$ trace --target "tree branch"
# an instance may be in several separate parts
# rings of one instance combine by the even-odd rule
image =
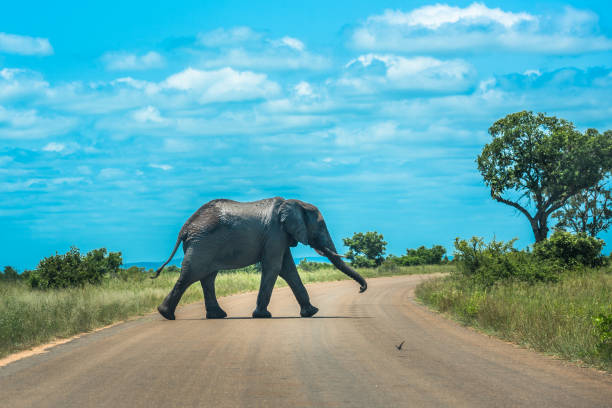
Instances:
[[[554,205],[549,209],[544,212],[544,213],[546,216],[547,217],[553,212],[562,207],[566,204],[567,200],[568,199],[565,199],[555,205]]]
[[[495,195],[493,190],[491,188],[491,197],[497,201],[513,207],[517,209],[523,213],[528,219],[532,224],[533,222],[533,218],[526,209],[517,203],[510,201],[505,199],[500,196]]]

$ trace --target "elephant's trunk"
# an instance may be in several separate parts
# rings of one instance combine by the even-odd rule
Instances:
[[[360,293],[365,291],[367,288],[367,284],[364,278],[344,262],[338,254],[326,247],[322,249],[323,254],[330,260],[335,267],[353,279],[360,284]]]

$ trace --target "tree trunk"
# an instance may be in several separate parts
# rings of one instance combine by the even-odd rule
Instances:
[[[531,224],[535,239],[536,244],[537,243],[547,239],[548,232],[549,230],[547,226],[547,220],[545,216],[541,216],[533,219]]]

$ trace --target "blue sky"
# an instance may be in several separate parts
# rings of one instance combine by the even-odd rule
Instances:
[[[579,129],[612,130],[612,15],[608,2],[491,1],[487,2],[364,1],[306,2],[181,2],[178,8],[166,2],[108,2],[94,6],[77,2],[12,2],[3,6],[0,25],[0,264],[32,269],[41,258],[77,245],[83,252],[100,247],[122,252],[125,262],[165,260],[184,221],[202,204],[217,197],[248,201],[274,196],[303,199],[320,207],[336,243],[358,231],[378,230],[389,243],[387,253],[401,254],[411,246],[442,244],[451,251],[454,238],[475,235],[506,240],[517,236],[520,248],[534,241],[527,220],[511,208],[491,200],[473,161],[488,140],[487,127],[506,114],[524,109],[545,112],[573,121]],[[295,256],[315,256],[312,250],[301,245],[293,251]]]

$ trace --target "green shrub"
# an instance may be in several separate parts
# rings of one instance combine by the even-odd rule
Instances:
[[[123,281],[140,281],[144,280],[147,276],[147,271],[142,267],[132,266],[126,269],[120,268],[116,273],[115,277]]]
[[[17,281],[21,279],[22,278],[14,268],[10,266],[5,266],[3,272],[0,272],[0,281],[4,280],[5,281]]]
[[[262,271],[262,269],[261,262],[257,262],[257,263],[241,268],[225,270],[221,270],[218,272],[222,274],[243,273],[249,273],[254,274],[263,272]]]
[[[31,287],[40,289],[63,288],[81,286],[87,283],[94,284],[100,283],[104,275],[109,274],[115,277],[118,273],[122,260],[120,252],[112,252],[106,255],[107,250],[103,248],[92,250],[83,257],[77,247],[72,247],[66,254],[58,254],[45,258],[39,262],[37,269],[29,274],[28,281]]]
[[[322,262],[317,262],[309,261],[308,262],[306,258],[304,258],[298,263],[297,267],[300,271],[311,272],[326,268],[330,268],[331,264],[330,263]]]
[[[400,257],[393,255],[389,255],[385,261],[391,263],[404,266],[423,265],[437,265],[443,263],[443,258],[446,252],[445,248],[439,245],[435,245],[428,249],[423,245],[416,249],[407,249],[406,254]],[[447,257],[445,261],[449,261]]]
[[[489,287],[499,281],[514,280],[532,283],[540,281],[558,281],[559,273],[563,271],[557,264],[536,258],[533,254],[527,251],[520,251],[513,247],[516,239],[506,242],[493,240],[487,245],[481,237],[473,237],[468,241],[455,238],[455,253],[454,258],[457,264],[457,272],[481,286]]]
[[[181,272],[181,268],[178,268],[180,267],[173,265],[169,265],[171,266],[167,266],[163,269],[162,273],[175,273],[173,274],[179,273]]]
[[[612,314],[599,313],[601,314],[593,317],[592,320],[596,335],[599,340],[597,347],[599,353],[604,359],[612,360]]]
[[[579,233],[573,234],[562,230],[558,230],[553,233],[551,237],[534,245],[534,254],[540,259],[556,262],[560,262],[563,266],[571,268],[580,266],[593,267],[598,267],[603,265],[607,260],[601,255],[601,251],[604,245],[604,241],[600,239],[590,236],[585,233]]]

